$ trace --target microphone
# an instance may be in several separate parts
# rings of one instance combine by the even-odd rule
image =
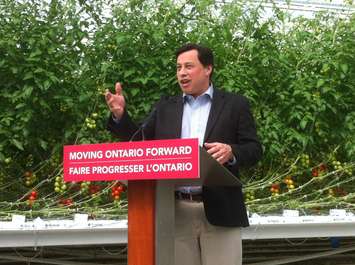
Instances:
[[[158,106],[165,100],[168,100],[169,98],[169,96],[163,95],[160,100],[156,103],[149,115],[144,119],[142,123],[134,133],[131,137],[129,141],[129,142],[133,141],[133,140],[140,131],[142,134],[142,139],[144,142],[145,138],[144,129],[145,129],[147,125],[152,119],[156,113],[157,111]]]
[[[151,120],[156,113],[157,109],[155,106],[148,116],[144,119],[142,123],[134,133],[131,137],[129,141],[129,142],[133,141],[133,140],[138,133],[141,132],[142,134],[142,139],[144,142],[145,138],[144,129],[145,129],[147,125]]]

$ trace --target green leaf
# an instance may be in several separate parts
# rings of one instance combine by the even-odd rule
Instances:
[[[79,102],[82,102],[88,99],[89,97],[89,95],[83,94],[81,94],[78,99],[79,99]]]
[[[346,74],[348,71],[348,65],[346,64],[341,64],[340,66],[342,71],[344,71],[342,72]]]
[[[39,73],[44,72],[44,69],[40,67],[37,67],[35,71],[33,72],[35,73]]]
[[[150,78],[144,77],[146,78],[142,78],[140,79],[143,85],[146,85],[148,83],[149,79]]]
[[[131,95],[134,97],[135,96],[139,93],[139,89],[137,88],[132,88],[134,89],[130,89]]]
[[[116,43],[119,44],[123,43],[125,41],[126,37],[127,36],[122,35],[118,35],[117,37],[116,35]]]
[[[15,109],[19,109],[27,105],[24,103],[19,103],[21,104],[17,104],[15,107]]]
[[[49,90],[47,89],[51,86],[51,82],[49,80],[45,80],[43,86],[44,90]]]
[[[128,69],[130,70],[126,70],[124,73],[124,78],[125,78],[129,77],[135,73],[135,69]]]
[[[101,65],[101,71],[102,73],[106,73],[107,70],[110,66],[111,65],[107,62],[103,62]]]
[[[30,57],[29,55],[30,58],[35,57],[38,55],[41,55],[42,53],[42,52],[38,47],[35,51],[31,52]]]
[[[27,80],[33,78],[33,72],[27,72],[24,77],[23,80]]]
[[[300,127],[301,129],[305,129],[307,125],[308,122],[307,119],[303,118],[305,119],[302,119],[300,123]]]
[[[322,93],[326,93],[332,90],[332,88],[328,86],[325,86],[321,88]]]
[[[25,98],[29,97],[32,93],[33,92],[33,88],[32,86],[28,86],[26,84],[23,90],[23,97]]]
[[[322,70],[325,72],[329,70],[329,63],[328,65],[327,63],[323,65]]]
[[[48,110],[51,109],[48,103],[46,103],[48,102],[42,99],[39,99],[39,103],[42,108],[43,106],[43,108]]]
[[[11,67],[11,70],[13,74],[17,74],[18,72],[18,68],[14,67]]]
[[[29,133],[28,129],[24,128],[26,129],[23,129],[23,135],[26,139],[29,135]],[[22,119],[27,121],[30,120],[26,118]]]
[[[41,145],[42,149],[47,150],[48,146],[48,143],[45,141],[41,139],[39,142],[40,142],[40,147]]]
[[[59,82],[59,80],[54,74],[50,72],[51,73],[47,73],[47,75],[52,82],[54,84]]]
[[[323,84],[324,86],[325,80],[321,79],[318,79],[316,87],[318,88],[322,86]]]
[[[19,149],[23,151],[24,151],[24,148],[22,143],[15,139],[11,139],[11,142]]]

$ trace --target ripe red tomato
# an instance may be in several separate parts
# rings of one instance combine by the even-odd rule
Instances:
[[[27,178],[32,176],[32,172],[30,171],[26,171],[24,174],[25,178],[26,176]]]
[[[277,183],[273,184],[272,183],[272,188],[275,189],[279,189],[279,184],[275,184]]]
[[[321,164],[319,168],[321,172],[322,171],[324,171],[328,168],[327,167],[325,164]]]
[[[313,170],[312,168],[312,173],[313,177],[318,177],[319,174],[318,169],[314,168]]]

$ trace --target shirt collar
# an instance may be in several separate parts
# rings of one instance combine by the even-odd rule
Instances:
[[[214,88],[212,83],[211,83],[208,88],[204,93],[197,97],[201,97],[205,95],[209,95],[208,96],[212,101],[213,96]],[[183,95],[184,103],[189,97],[193,97],[192,96],[185,93],[183,93]]]

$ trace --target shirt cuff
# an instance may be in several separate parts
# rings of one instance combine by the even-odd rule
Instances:
[[[120,122],[120,119],[116,118],[113,114],[111,114],[112,120],[117,124],[121,123]]]
[[[233,154],[233,158],[227,161],[228,165],[231,166],[235,165],[237,161],[236,162],[236,158]]]

